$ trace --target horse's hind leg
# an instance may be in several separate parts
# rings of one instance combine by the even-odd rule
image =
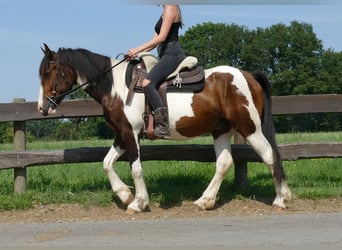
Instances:
[[[214,140],[214,144],[216,156],[216,169],[215,174],[210,183],[200,198],[196,201],[194,203],[198,206],[203,209],[213,209],[215,205],[216,199],[217,194],[224,178],[227,172],[233,161],[231,153],[231,148],[230,141],[231,133],[227,133],[220,136]]]
[[[112,146],[109,151],[106,155],[103,161],[103,168],[106,173],[108,176],[113,192],[116,193],[124,205],[127,205],[131,203],[133,199],[133,196],[129,188],[120,178],[116,173],[114,170],[113,165],[125,151],[126,150],[124,150],[117,146],[117,147]]]
[[[292,199],[292,194],[285,181],[285,176],[282,164],[279,153],[277,148],[273,148],[260,130],[255,130],[257,131],[246,138],[251,145],[258,154],[269,168],[273,178],[275,186],[276,196],[275,200],[273,201],[273,205],[282,208],[286,208],[284,201]]]

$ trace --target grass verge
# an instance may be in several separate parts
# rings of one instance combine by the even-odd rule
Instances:
[[[0,170],[0,210],[19,209],[26,209],[38,204],[48,204],[77,203],[86,206],[107,206],[117,199],[113,194],[106,175],[103,171],[101,163],[86,163],[82,164],[70,164],[28,168],[27,192],[19,195],[13,193],[13,170]],[[200,196],[210,181],[214,173],[214,163],[185,162],[169,161],[147,161],[143,163],[144,169],[144,177],[152,203],[157,203],[164,207],[175,206],[186,200],[195,200]],[[316,199],[335,197],[342,197],[342,159],[312,159],[308,160],[288,161],[284,162],[285,172],[287,176],[288,184],[297,198]],[[225,202],[234,198],[244,199],[244,197],[256,199],[274,198],[274,186],[267,167],[260,163],[248,163],[249,170],[248,174],[249,184],[247,188],[239,193],[234,190],[234,167],[231,168],[221,187],[218,197],[218,202]],[[28,144],[28,149],[58,149],[88,146],[109,146],[112,142],[106,141],[92,140],[94,141],[50,142],[37,142]],[[342,133],[321,133],[317,134],[286,134],[278,136],[278,143],[288,143],[298,141],[342,141]],[[115,167],[120,177],[130,186],[134,186],[127,162],[118,162]],[[210,143],[211,139],[205,137],[190,141],[187,143]],[[155,141],[151,142],[145,140],[144,144],[161,143],[176,143],[172,142]],[[0,145],[0,150],[9,150],[10,145]]]

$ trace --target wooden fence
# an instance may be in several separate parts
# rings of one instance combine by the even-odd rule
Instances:
[[[0,122],[13,122],[14,132],[14,150],[0,152],[0,170],[14,168],[14,191],[20,193],[26,191],[26,167],[47,165],[52,164],[93,162],[101,162],[108,150],[108,147],[88,148],[86,147],[82,148],[59,150],[26,150],[26,121],[31,120],[101,116],[103,114],[101,106],[93,100],[76,100],[64,101],[56,114],[44,118],[37,110],[37,102],[27,102],[23,99],[17,98],[11,103],[0,104]],[[342,112],[342,95],[329,94],[331,95],[324,95],[288,96],[273,97],[273,114],[278,115],[311,113]],[[141,153],[142,160],[177,160],[182,161],[187,160],[205,162],[211,162],[215,161],[215,153],[212,145],[164,145],[142,146]],[[315,158],[333,158],[342,157],[342,142],[321,142],[317,143],[305,143],[279,144],[280,153],[283,160],[291,160]],[[250,146],[246,145],[244,141],[237,135],[235,138],[235,144],[232,145],[232,153],[235,163],[235,181],[239,187],[245,186],[247,182],[247,162],[262,162],[259,157]],[[125,154],[120,160],[126,160]]]

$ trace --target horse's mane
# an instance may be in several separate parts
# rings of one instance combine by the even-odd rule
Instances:
[[[85,49],[80,49],[60,48],[57,52],[57,58],[59,66],[68,66],[74,69],[82,78],[87,79],[95,82],[101,77],[103,73],[111,67],[111,63],[109,57],[98,54]]]

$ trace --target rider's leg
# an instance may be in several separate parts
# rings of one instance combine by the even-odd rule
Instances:
[[[144,79],[142,83],[142,84],[144,90],[145,96],[148,100],[151,106],[153,111],[163,106],[163,103],[159,93],[156,88],[155,85],[156,84],[151,84],[150,80],[146,79]]]
[[[178,42],[169,42],[163,52],[159,55],[160,59],[151,70],[148,74],[146,78],[143,82],[144,91],[145,95],[149,102],[152,107],[155,120],[155,125],[154,134],[158,137],[164,137],[170,135],[169,128],[168,107],[164,107],[163,102],[158,91],[159,85],[164,82],[168,75],[172,73],[178,66],[185,57],[185,55]]]
[[[170,136],[169,127],[168,113],[168,109],[167,107],[163,107],[163,103],[161,98],[154,84],[150,84],[150,82],[148,79],[144,79],[142,86],[144,87],[144,91],[145,95],[149,102],[152,108],[154,117],[155,118],[154,125],[154,132],[155,136],[160,137]]]

